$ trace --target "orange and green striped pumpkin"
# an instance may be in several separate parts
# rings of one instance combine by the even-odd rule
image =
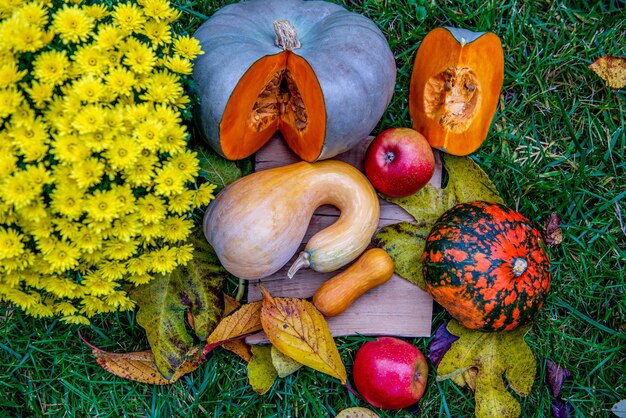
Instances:
[[[457,205],[446,212],[438,219],[428,236],[422,258],[426,288],[433,298],[466,328],[490,331],[511,330],[531,321],[541,307],[549,290],[551,278],[549,257],[544,248],[541,234],[522,214],[498,203],[476,201]]]

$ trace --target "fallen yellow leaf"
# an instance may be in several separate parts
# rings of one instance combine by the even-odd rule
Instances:
[[[615,56],[611,55],[607,55],[600,58],[590,65],[589,68],[595,72],[599,76],[606,81],[610,88],[619,89],[626,87],[626,57]]]
[[[111,373],[123,378],[149,384],[158,385],[162,385],[174,383],[184,375],[197,369],[198,363],[194,357],[190,358],[183,362],[181,366],[177,369],[169,380],[165,379],[157,369],[154,356],[152,350],[147,350],[138,352],[116,353],[108,352],[92,346],[92,352],[98,364]],[[195,350],[196,355],[199,350]]]
[[[252,352],[250,346],[243,340],[236,340],[234,341],[226,342],[222,345],[224,349],[228,350],[236,354],[245,361],[248,362],[252,359]],[[231,313],[240,307],[241,303],[234,298],[224,293],[224,317],[228,316]]]
[[[342,384],[346,383],[347,373],[325,319],[321,313],[309,301],[292,298],[273,298],[266,289],[261,286],[263,297],[263,307],[261,313],[261,320],[264,330],[272,344],[281,352],[287,356],[311,368],[339,379]]]

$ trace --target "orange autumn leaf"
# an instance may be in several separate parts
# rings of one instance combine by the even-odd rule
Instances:
[[[265,288],[261,287],[263,294],[263,307],[261,313],[261,321],[268,338],[275,348],[287,356],[311,368],[339,379],[342,384],[346,383],[347,373],[325,319],[323,315],[309,301],[292,298],[273,298]]]
[[[98,364],[111,373],[123,378],[149,384],[158,385],[164,385],[174,383],[184,375],[197,369],[199,365],[198,361],[192,357],[183,362],[181,366],[177,369],[169,380],[165,379],[157,369],[154,355],[152,350],[147,350],[138,352],[116,353],[108,352],[92,346],[92,352]],[[193,352],[197,354],[198,349]]]
[[[252,353],[251,348],[245,341],[241,340],[237,340],[233,341],[227,342],[222,345],[222,347],[236,354],[245,361],[248,362],[252,359]],[[241,306],[241,303],[234,298],[224,293],[224,312],[223,316],[225,317]]]
[[[626,87],[626,57],[615,56],[611,55],[607,55],[600,58],[590,65],[589,68],[595,72],[599,76],[606,81],[610,88],[619,89]]]
[[[252,333],[260,331],[262,328],[260,317],[262,302],[259,301],[242,305],[234,310],[228,315],[221,320],[207,339],[205,347],[203,348],[201,358],[203,358],[212,350],[216,347],[234,341]]]

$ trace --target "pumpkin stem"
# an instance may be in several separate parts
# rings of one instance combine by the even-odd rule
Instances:
[[[275,43],[278,47],[284,50],[292,51],[301,47],[301,44],[298,37],[296,29],[292,23],[288,20],[284,19],[280,19],[273,22],[275,32],[276,36]]]
[[[528,266],[528,261],[523,258],[519,257],[514,259],[512,271],[515,277],[518,277],[522,275],[526,270]]]
[[[307,268],[310,266],[309,255],[306,251],[302,251],[288,271],[287,275],[289,279],[293,278],[296,272],[302,268]]]

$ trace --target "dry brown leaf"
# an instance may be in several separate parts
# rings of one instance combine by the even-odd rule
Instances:
[[[149,384],[158,385],[164,385],[174,383],[184,375],[197,369],[199,364],[196,358],[189,358],[175,371],[170,380],[165,379],[157,369],[155,364],[155,358],[151,350],[137,352],[117,353],[108,352],[92,346],[92,352],[98,364],[111,373],[123,378]],[[198,354],[199,349],[189,354]]]
[[[560,244],[563,239],[562,230],[560,227],[560,223],[561,219],[555,210],[548,219],[545,226],[545,238],[547,246],[555,246]]]
[[[309,367],[339,379],[342,384],[346,383],[347,375],[345,367],[342,362],[336,345],[323,315],[309,301],[292,298],[273,298],[266,289],[261,286],[263,294],[263,307],[261,313],[261,322],[270,342],[282,353]]]
[[[234,353],[244,360],[244,361],[249,362],[252,358],[252,352],[250,347],[245,341],[241,340],[237,340],[233,341],[227,342],[221,346],[225,349],[230,351]],[[224,293],[224,317],[228,316],[228,315],[241,306],[241,303],[234,298]]]
[[[595,72],[599,76],[606,81],[609,87],[616,89],[620,89],[626,87],[626,57],[615,56],[611,55],[607,55],[600,58],[590,65],[589,68]]]

